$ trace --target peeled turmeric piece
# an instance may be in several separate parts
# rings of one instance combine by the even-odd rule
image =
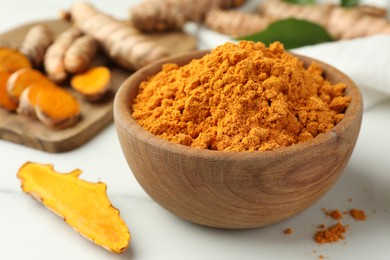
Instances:
[[[27,162],[18,170],[17,177],[21,180],[22,186],[22,190],[38,200],[51,210],[63,218],[73,228],[82,235],[96,244],[114,253],[123,253],[128,247],[130,240],[130,234],[125,222],[121,218],[118,210],[112,206],[106,194],[106,184],[101,182],[95,183],[91,183],[78,178],[82,171],[77,169],[69,173],[62,174],[55,171],[52,164],[42,164]]]
[[[10,76],[10,73],[3,71],[0,70],[0,107],[4,108],[10,111],[15,111],[17,107],[17,103],[12,100],[7,91],[7,82]]]
[[[7,85],[7,91],[10,98],[16,102],[18,102],[21,94],[28,86],[35,82],[46,79],[49,80],[40,71],[30,68],[23,68],[11,74],[12,75],[8,78]]]
[[[31,68],[31,64],[28,58],[21,53],[17,50],[16,49],[0,47],[0,71],[6,71],[10,73],[12,73],[22,68]]]
[[[99,66],[90,69],[83,73],[73,76],[71,80],[71,84],[72,88],[79,92],[81,94],[88,100],[94,101],[98,100],[109,90],[110,84],[111,72],[107,67],[103,66]]]
[[[75,125],[79,121],[80,117],[80,105],[77,99],[68,91],[59,87],[54,88],[45,91],[38,91],[36,99],[35,110],[36,115],[39,120],[44,124],[52,128],[62,129],[68,127]]]

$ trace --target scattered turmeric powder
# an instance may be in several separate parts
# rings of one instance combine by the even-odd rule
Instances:
[[[144,0],[144,1],[130,8],[130,19],[134,26],[141,31],[147,32],[154,31],[163,31],[175,29],[181,29],[186,22],[191,21],[199,22],[203,20],[206,13],[210,10],[216,8],[220,8],[224,9],[238,6],[244,3],[246,0],[200,0],[196,1],[190,0],[161,0],[157,1],[153,0]]]
[[[306,69],[301,61],[285,51],[281,43],[272,43],[268,49],[263,43],[242,41],[237,44],[227,43],[218,47],[200,59],[193,60],[187,65],[180,67],[175,64],[166,64],[162,71],[141,83],[138,95],[134,100],[132,117],[143,127],[152,133],[170,141],[194,147],[214,150],[241,151],[269,150],[305,141],[329,130],[343,118],[343,113],[351,101],[350,97],[344,96],[345,84],[341,83],[333,85],[322,77],[322,70],[315,62]],[[332,109],[332,101],[337,98],[340,102],[340,107]]]
[[[47,50],[54,40],[54,34],[47,26],[41,25],[35,25],[28,31],[23,40],[20,49],[21,53],[27,56],[35,68],[41,68],[43,62],[44,56]]]
[[[22,190],[38,200],[48,208],[63,218],[68,224],[85,237],[100,246],[114,253],[123,253],[128,247],[130,240],[130,234],[125,222],[121,218],[118,210],[112,206],[106,194],[106,184],[100,182],[96,183],[92,183],[79,179],[82,170],[77,169],[69,173],[63,174],[56,172],[51,164],[42,164],[27,162],[18,171],[17,176],[20,180],[22,185]]]
[[[331,217],[331,218],[335,220],[339,220],[343,218],[342,214],[338,211],[340,210],[335,209],[337,210],[327,211],[325,210],[324,212],[326,215]]]
[[[365,211],[363,210],[356,209],[354,208],[349,211],[350,216],[352,217],[356,220],[362,221],[366,220],[366,218]]]
[[[339,222],[335,225],[322,230],[318,230],[314,236],[314,240],[318,243],[322,244],[325,243],[331,243],[339,241],[340,239],[343,240],[344,238],[344,233],[346,232],[347,228],[348,227],[344,226]]]
[[[75,2],[70,9],[72,19],[76,27],[84,33],[93,37],[98,41],[105,51],[110,57],[114,61],[125,68],[133,70],[138,69],[147,64],[161,58],[169,56],[169,53],[167,49],[148,39],[144,36],[140,34],[138,30],[131,26],[115,19],[95,9],[92,5],[82,2]]]
[[[90,69],[82,73],[73,76],[71,80],[71,85],[73,89],[74,89],[84,96],[87,100],[94,101],[101,99],[104,95],[109,90],[110,84],[111,73],[108,67],[103,66],[99,66]]]

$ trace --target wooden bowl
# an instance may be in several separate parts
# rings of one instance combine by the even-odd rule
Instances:
[[[234,229],[259,227],[286,219],[306,209],[324,195],[338,179],[348,162],[355,145],[359,133],[362,116],[362,101],[360,93],[354,82],[338,70],[326,64],[316,61],[323,67],[326,78],[333,83],[342,82],[347,83],[346,95],[351,97],[352,101],[345,113],[345,118],[331,130],[308,141],[290,146],[269,151],[243,152],[214,151],[189,147],[164,140],[152,134],[140,126],[131,116],[132,100],[137,96],[139,83],[161,70],[162,63],[173,62],[183,66],[193,59],[202,57],[206,52],[199,51],[166,59],[147,66],[135,73],[123,83],[116,95],[114,103],[114,118],[117,134],[124,154],[133,173],[144,190],[160,205],[174,214],[188,221],[207,226]],[[312,59],[296,55],[307,64],[311,63]]]

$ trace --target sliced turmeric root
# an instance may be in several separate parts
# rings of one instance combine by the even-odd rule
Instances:
[[[12,100],[7,91],[7,82],[10,76],[10,73],[3,71],[0,70],[0,107],[2,107],[10,111],[15,111],[17,107],[17,103]]]
[[[10,73],[12,73],[22,68],[30,68],[32,67],[30,62],[28,58],[17,50],[15,49],[10,48],[0,47],[0,71],[6,71]]]
[[[19,170],[17,174],[22,184],[22,190],[42,202],[48,208],[64,218],[64,220],[78,232],[96,244],[114,253],[123,253],[128,247],[130,240],[130,233],[125,223],[120,217],[119,211],[112,206],[106,194],[106,184],[100,182],[96,183],[91,183],[78,178],[82,171],[77,169],[69,173],[63,174],[56,172],[51,164],[42,164],[27,162]]]
[[[25,89],[22,92],[19,99],[19,104],[17,109],[17,113],[26,115],[31,116],[36,119],[35,105],[36,106],[38,94],[43,91],[44,91],[57,88],[55,84],[48,80],[44,79],[33,83],[31,84]]]
[[[10,97],[16,102],[18,102],[21,94],[28,86],[35,82],[46,79],[49,80],[40,71],[30,68],[24,68],[12,73],[7,82],[7,90]]]
[[[90,69],[83,73],[73,76],[71,80],[71,85],[73,89],[74,89],[82,95],[88,100],[95,101],[103,97],[104,94],[109,90],[110,84],[111,75],[110,71],[107,67],[103,66],[99,66]]]
[[[37,117],[41,122],[50,127],[54,128],[61,129],[72,126],[78,122],[80,118],[80,105],[77,99],[68,91],[59,87],[52,89],[38,92],[35,107],[35,112]]]

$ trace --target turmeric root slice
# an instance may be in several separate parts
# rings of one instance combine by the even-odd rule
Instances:
[[[16,49],[0,47],[0,70],[5,71],[12,73],[20,69],[25,68],[30,68],[32,67],[30,62],[28,58],[17,50]]]
[[[94,101],[98,100],[103,97],[104,94],[109,90],[110,84],[111,72],[107,67],[103,66],[99,66],[90,69],[83,73],[73,76],[71,80],[71,85],[73,89],[74,89],[82,95],[88,100]]]
[[[24,68],[12,73],[7,82],[7,91],[11,99],[18,103],[20,96],[25,89],[30,85],[35,82],[46,79],[46,78],[40,71],[30,68]]]
[[[0,107],[2,107],[10,111],[15,111],[17,107],[17,103],[12,100],[7,91],[7,82],[10,76],[10,73],[3,71],[0,70]]]
[[[64,174],[56,172],[51,164],[42,164],[27,162],[19,170],[17,174],[22,184],[22,190],[42,202],[48,208],[64,218],[65,221],[79,233],[96,244],[114,253],[122,253],[127,249],[130,242],[130,234],[128,229],[118,210],[112,206],[106,194],[106,184],[101,182],[95,183],[91,183],[78,178],[82,171],[77,169],[69,173]]]
[[[56,88],[44,91],[38,91],[36,98],[35,111],[37,118],[44,124],[52,128],[62,129],[68,127],[75,125],[79,121],[80,117],[80,105],[77,99],[68,91],[57,86]]]
[[[43,91],[45,91],[49,89],[54,89],[58,87],[55,84],[49,80],[44,79],[38,81],[31,84],[24,90],[22,92],[19,99],[19,104],[17,109],[17,113],[29,116],[36,118],[35,106],[36,106],[38,94]]]

